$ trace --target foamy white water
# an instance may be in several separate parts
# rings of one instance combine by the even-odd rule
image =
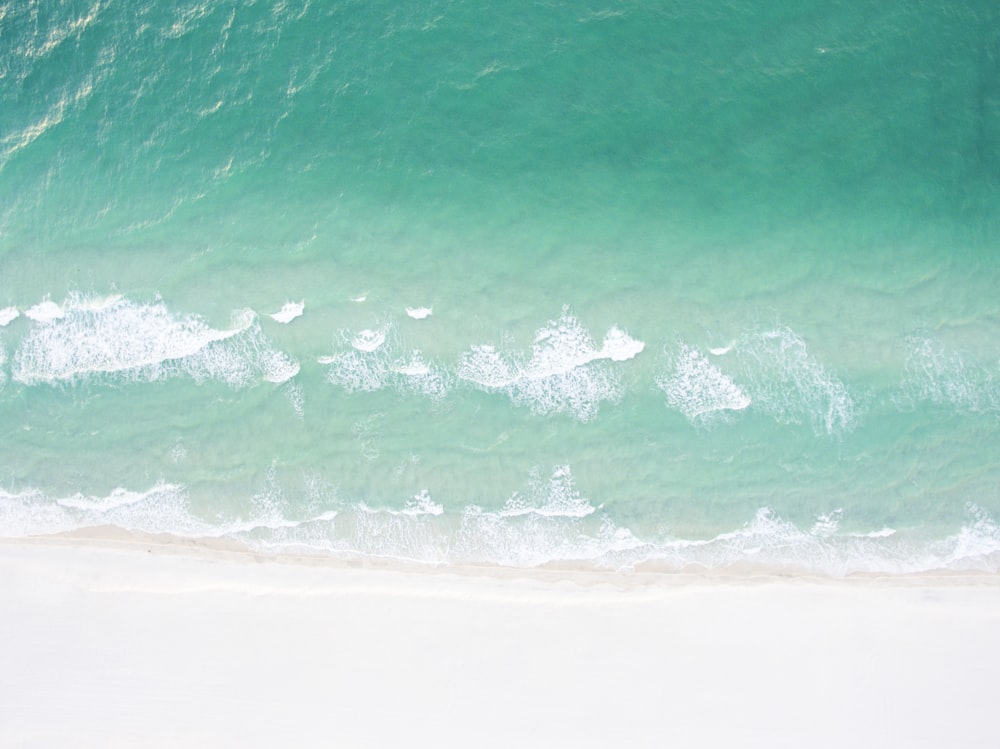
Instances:
[[[270,317],[277,322],[284,324],[288,324],[293,320],[301,316],[304,312],[304,302],[286,302],[278,312],[270,314]]]

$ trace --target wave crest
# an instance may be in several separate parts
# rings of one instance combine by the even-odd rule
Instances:
[[[128,381],[152,381],[185,374],[197,381],[218,380],[235,387],[246,386],[256,381],[285,382],[299,372],[298,362],[272,347],[263,334],[255,315],[249,310],[238,310],[233,317],[233,327],[227,330],[212,329],[197,316],[176,316],[163,303],[141,304],[118,297],[96,298],[71,295],[60,305],[47,301],[44,310],[32,317],[35,322],[14,356],[13,378],[26,385],[63,382],[72,383],[94,378],[111,378]]]
[[[458,377],[488,392],[504,392],[515,405],[526,406],[539,415],[568,412],[584,422],[595,417],[602,401],[618,402],[625,392],[618,374],[610,368],[609,362],[630,360],[643,350],[644,343],[633,338],[615,325],[609,330],[600,348],[579,321],[564,308],[561,317],[537,330],[529,357],[501,352],[491,345],[475,345],[459,359]]]

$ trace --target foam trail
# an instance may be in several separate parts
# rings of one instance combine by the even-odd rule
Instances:
[[[949,405],[962,412],[981,414],[1000,412],[1000,386],[991,370],[968,362],[960,353],[949,350],[939,341],[923,337],[909,337],[906,342],[908,348],[904,375],[899,394],[895,399],[897,407],[912,409],[918,402],[928,402],[938,405]]]
[[[424,319],[432,315],[433,311],[432,307],[418,307],[414,308],[408,307],[405,310],[408,316],[414,319],[419,320]]]
[[[255,315],[249,310],[237,311],[230,330],[214,330],[195,316],[175,316],[162,303],[140,304],[118,297],[92,299],[72,294],[60,305],[44,301],[43,313],[34,317],[36,324],[22,341],[14,359],[14,378],[24,384],[75,382],[92,378],[113,378],[126,381],[150,381],[182,375],[201,381],[214,379],[238,388],[257,381],[285,382],[298,372],[299,364],[283,353],[275,350],[264,337]]]
[[[845,385],[810,354],[804,340],[790,328],[783,327],[772,330],[746,334],[737,340],[734,347],[741,372],[738,380],[753,403],[753,408],[768,414],[778,422],[792,424],[804,422],[811,423],[816,431],[832,435],[852,431],[856,425],[856,405]]]
[[[517,405],[523,405],[540,415],[569,412],[583,422],[596,417],[601,401],[619,401],[625,391],[617,374],[610,367],[608,362],[620,362],[633,358],[644,349],[644,343],[633,338],[615,325],[609,330],[600,348],[579,321],[564,308],[561,317],[537,330],[529,357],[498,351],[493,345],[475,345],[460,358],[457,376],[488,392],[503,392]]]
[[[296,415],[304,418],[305,398],[303,390],[300,384],[289,379],[283,386],[284,393]]]
[[[708,424],[717,419],[724,418],[725,414],[746,409],[751,403],[751,398],[729,377],[708,361],[704,355],[683,343],[675,360],[673,373],[657,378],[657,384],[665,394],[669,406],[681,412],[692,423]]]
[[[341,345],[335,354],[318,357],[317,362],[327,366],[327,380],[349,392],[373,392],[388,388],[422,395],[437,400],[443,399],[452,388],[451,377],[437,366],[426,361],[419,350],[413,349],[406,355],[398,354],[400,347],[394,326],[388,325],[381,328],[364,330],[352,335],[350,331],[341,331],[341,337],[348,345]]]

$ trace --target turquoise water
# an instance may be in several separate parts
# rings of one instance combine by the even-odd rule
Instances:
[[[886,3],[691,3],[205,2],[9,2],[0,8],[0,534],[10,538],[104,525],[194,537],[231,537],[267,551],[402,558],[437,563],[644,565],[668,569],[750,563],[823,572],[1000,569],[1000,257],[1000,9],[989,1],[886,7]]]

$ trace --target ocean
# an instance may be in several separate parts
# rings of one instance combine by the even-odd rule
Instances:
[[[573,566],[604,569],[717,570],[740,566],[834,576],[948,569],[1000,572],[1000,8],[995,1],[857,2],[511,2],[292,0],[158,2],[11,0],[0,6],[0,537],[17,538],[111,526],[134,532],[237,541],[261,552],[442,565]]]

